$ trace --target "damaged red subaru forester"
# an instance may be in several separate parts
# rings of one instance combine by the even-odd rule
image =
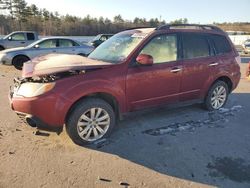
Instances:
[[[125,113],[144,108],[187,101],[200,102],[209,110],[216,110],[224,106],[230,93],[237,87],[240,79],[239,56],[227,34],[217,27],[209,25],[189,25],[166,25],[155,28],[141,28],[124,31],[115,35],[101,45],[87,57],[72,55],[50,55],[37,58],[24,64],[22,78],[16,79],[9,95],[11,107],[18,115],[24,118],[29,125],[40,128],[61,128],[65,125],[68,134],[75,143],[81,145],[88,144],[110,135],[118,119]]]

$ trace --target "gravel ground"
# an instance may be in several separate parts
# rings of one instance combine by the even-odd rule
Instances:
[[[64,131],[61,135],[42,131],[38,132],[22,123],[10,108],[7,95],[9,87],[12,83],[12,78],[21,74],[12,67],[0,65],[0,166],[0,188],[11,187],[93,187],[208,187],[250,187],[250,126],[248,117],[250,113],[250,82],[244,78],[247,64],[241,64],[242,78],[238,87],[230,96],[227,105],[222,109],[216,112],[207,112],[197,105],[175,108],[163,108],[138,112],[129,115],[125,120],[121,121],[110,138],[99,142],[89,147],[81,147],[73,144]]]

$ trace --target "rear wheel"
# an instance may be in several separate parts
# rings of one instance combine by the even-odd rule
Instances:
[[[5,50],[5,48],[1,46],[0,47],[0,51]]]
[[[108,103],[101,99],[95,98],[90,98],[79,102],[74,108],[70,114],[67,121],[66,126],[67,133],[74,142],[79,145],[83,145],[92,143],[102,138],[109,136],[115,124],[115,114],[113,109]]]
[[[228,95],[229,91],[228,86],[225,82],[221,81],[217,81],[217,82],[213,84],[209,90],[205,100],[205,105],[206,109],[211,110],[216,110],[224,106],[225,105],[228,98]]]
[[[23,64],[31,59],[27,58],[29,57],[23,56],[18,56],[14,58],[12,63],[16,69],[21,70],[22,70]]]

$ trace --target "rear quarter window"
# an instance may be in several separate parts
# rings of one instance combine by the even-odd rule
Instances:
[[[211,38],[215,48],[216,54],[219,54],[217,55],[228,53],[232,51],[232,50],[231,46],[229,42],[225,36],[217,35],[211,35],[210,38]]]

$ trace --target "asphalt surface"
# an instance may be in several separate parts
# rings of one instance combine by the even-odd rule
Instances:
[[[9,85],[11,85],[13,77],[20,74],[11,67],[0,66],[0,161],[0,187],[205,187],[210,186],[232,188],[238,187],[245,188],[250,188],[250,82],[245,79],[245,71],[247,64],[241,64],[242,78],[238,87],[230,96],[226,107],[216,112],[209,112],[202,109],[200,105],[195,105],[176,108],[165,108],[136,112],[130,115],[118,124],[111,137],[88,147],[75,146],[68,138],[65,132],[58,136],[54,133],[38,132],[22,123],[10,109],[7,97]]]

